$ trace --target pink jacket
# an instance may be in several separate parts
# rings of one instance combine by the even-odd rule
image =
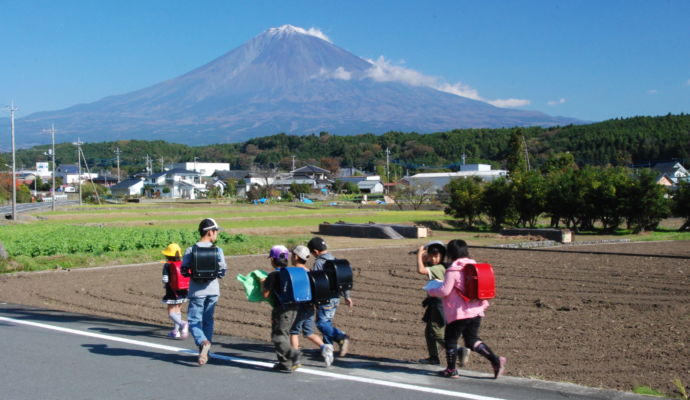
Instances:
[[[446,323],[450,323],[457,320],[472,318],[478,316],[484,316],[484,311],[489,305],[488,300],[477,300],[465,301],[459,294],[458,289],[464,288],[464,280],[462,270],[466,264],[476,264],[475,260],[468,258],[462,258],[454,261],[452,265],[446,271],[443,284],[440,288],[432,289],[427,292],[432,296],[443,298],[443,306]]]

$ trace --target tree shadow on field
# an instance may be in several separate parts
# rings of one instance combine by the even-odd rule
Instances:
[[[197,366],[197,362],[196,357],[191,357],[192,353],[188,355],[176,353],[159,353],[150,351],[112,347],[106,344],[83,344],[82,347],[87,348],[91,353],[108,356],[113,356],[138,357],[147,358],[151,360],[167,362],[184,366]]]

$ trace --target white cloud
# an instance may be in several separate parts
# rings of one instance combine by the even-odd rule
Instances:
[[[348,80],[352,79],[352,73],[346,70],[344,67],[341,66],[332,71],[327,70],[323,68],[320,70],[319,77],[324,77],[328,78],[344,80]]]
[[[554,106],[558,105],[563,104],[567,101],[565,98],[561,98],[557,100],[551,100],[546,103],[550,106]]]
[[[686,83],[687,86],[690,86],[690,79],[688,79]]]
[[[647,91],[647,94],[654,95],[655,95],[659,93],[659,91],[655,89],[652,89]]]
[[[525,106],[531,104],[531,101],[526,99],[498,99],[492,100],[486,99],[480,96],[477,90],[466,84],[459,82],[453,84],[446,82],[439,78],[425,75],[417,71],[398,65],[394,65],[382,56],[375,60],[368,60],[373,66],[365,72],[365,77],[373,79],[380,82],[388,82],[392,81],[405,83],[415,86],[424,86],[433,88],[437,90],[464,97],[475,100],[486,102],[497,107],[506,108]]]

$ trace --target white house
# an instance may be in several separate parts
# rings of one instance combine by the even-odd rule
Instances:
[[[80,183],[79,174],[79,170],[77,165],[61,165],[56,168],[56,177],[61,177],[64,185],[78,184]],[[96,178],[99,175],[96,173],[87,173],[85,169],[81,169],[81,182]]]
[[[133,178],[131,179],[127,179],[110,187],[111,192],[113,196],[117,197],[132,196],[138,196],[143,193],[144,183],[144,178]]]
[[[383,193],[384,187],[379,175],[369,175],[367,176],[353,176],[339,177],[337,180],[345,182],[355,183],[358,187],[361,193]]]
[[[148,176],[145,181],[145,190],[153,194],[158,197],[192,199],[196,199],[199,193],[207,191],[206,185],[201,182],[201,176],[198,172],[177,168],[171,170],[158,173]]]
[[[678,162],[666,162],[664,163],[658,163],[654,165],[653,169],[658,173],[657,178],[657,183],[668,186],[677,186],[680,180],[686,180],[690,179],[690,175],[686,169]]]
[[[472,177],[478,177],[485,181],[489,182],[500,177],[505,177],[509,174],[507,170],[492,170],[490,165],[484,164],[470,164],[461,166],[461,170],[456,172],[422,173],[411,176],[404,177],[403,181],[415,186],[431,183],[431,189],[437,190],[442,188],[449,183],[452,179]]]
[[[196,162],[186,162],[173,164],[173,169],[181,169],[198,172],[201,176],[205,177],[209,177],[213,175],[217,171],[230,171],[230,163],[222,163],[200,162]]]

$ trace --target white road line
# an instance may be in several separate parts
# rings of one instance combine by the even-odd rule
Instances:
[[[447,390],[381,380],[348,375],[325,371],[306,368],[301,368],[295,371],[297,372],[338,379],[408,390],[443,395],[453,397],[475,400],[504,400],[504,399]],[[124,343],[178,353],[182,353],[196,355],[198,351],[173,346],[165,345],[101,334],[30,321],[10,318],[0,316],[0,321],[4,321],[17,324],[30,326],[83,336]],[[221,355],[213,353],[208,354],[212,358],[244,364],[271,368],[273,364],[265,362],[257,361],[235,357]]]

